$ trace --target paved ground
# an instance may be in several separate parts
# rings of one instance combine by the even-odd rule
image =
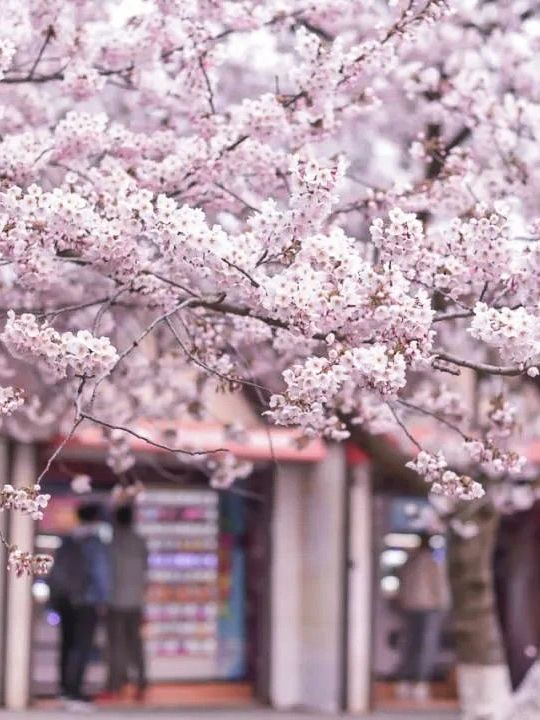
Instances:
[[[335,716],[307,713],[280,713],[263,710],[243,710],[210,712],[194,710],[163,711],[151,710],[131,710],[127,712],[95,711],[91,714],[99,716],[99,720],[126,720],[131,717],[135,720],[297,720],[347,720],[346,716]],[[457,716],[453,713],[443,712],[415,712],[389,713],[377,713],[362,720],[457,720]],[[68,717],[67,711],[45,711],[11,712],[0,710],[0,720],[57,720]],[[74,713],[69,713],[69,717],[73,717]]]

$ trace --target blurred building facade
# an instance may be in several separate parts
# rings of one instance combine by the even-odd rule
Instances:
[[[300,448],[293,431],[265,428],[249,422],[244,438],[233,442],[224,437],[223,424],[184,426],[181,437],[192,436],[201,447],[229,444],[236,454],[254,462],[254,473],[233,493],[213,491],[197,470],[186,468],[179,484],[164,457],[137,445],[138,462],[136,468],[147,489],[138,501],[139,528],[150,543],[151,561],[147,610],[147,643],[152,698],[159,704],[161,694],[171,697],[171,685],[177,688],[179,703],[202,691],[210,704],[258,702],[281,709],[303,707],[321,711],[364,710],[369,704],[371,533],[367,464],[363,463],[351,473],[344,446],[326,445],[318,441]],[[0,642],[2,705],[17,710],[56,693],[57,621],[47,606],[44,583],[0,572]],[[113,479],[104,462],[104,450],[98,433],[89,432],[74,439],[51,470],[48,486],[54,495],[44,521],[37,525],[21,514],[0,514],[3,531],[10,544],[51,552],[73,523],[75,505],[86,496],[73,495],[69,479],[83,472],[93,477],[92,497],[108,499]],[[50,453],[50,448],[4,441],[0,445],[0,463],[4,481],[21,487],[35,479]],[[101,633],[89,676],[91,691],[105,682],[104,639]],[[163,463],[161,473],[152,470]]]
[[[318,442],[298,447],[295,432],[250,425],[241,441],[226,440],[222,424],[181,427],[182,438],[194,438],[200,448],[230,444],[236,455],[254,461],[254,473],[231,492],[210,490],[206,477],[188,465],[178,478],[163,455],[136,445],[138,460],[135,470],[146,487],[137,504],[139,529],[149,542],[151,559],[146,612],[146,644],[152,704],[243,704],[256,702],[282,709],[307,708],[317,711],[362,713],[374,705],[394,704],[401,656],[399,649],[400,617],[392,603],[400,566],[417,540],[416,530],[407,518],[406,505],[424,500],[400,497],[379,478],[373,491],[368,460],[357,449]],[[0,642],[2,705],[16,710],[57,694],[56,662],[58,649],[57,619],[47,606],[43,582],[1,573],[0,578],[1,615]],[[54,495],[44,521],[37,526],[22,514],[0,515],[4,536],[21,547],[52,551],[61,535],[72,527],[76,503],[88,496],[73,494],[69,481],[81,472],[92,476],[92,497],[109,503],[114,476],[106,467],[100,433],[89,431],[66,446],[61,462],[52,467],[48,486]],[[50,454],[50,448],[4,442],[0,444],[0,463],[5,480],[21,487],[36,477]],[[451,645],[441,650],[434,679],[436,696],[442,701],[453,701]],[[105,640],[102,628],[88,677],[90,692],[105,685]],[[444,538],[434,538],[439,552],[444,552]]]
[[[372,478],[369,460],[356,448],[314,441],[303,446],[294,431],[263,426],[246,401],[228,399],[214,404],[215,423],[183,424],[176,429],[185,444],[202,449],[227,446],[239,457],[254,462],[253,474],[230,491],[212,491],[204,474],[187,463],[180,473],[169,456],[135,441],[137,461],[134,471],[146,488],[137,503],[138,527],[149,543],[151,559],[146,612],[146,643],[152,701],[211,705],[259,702],[279,709],[308,708],[324,712],[346,711],[359,714],[375,706],[399,706],[402,621],[395,600],[399,583],[399,569],[420,539],[413,519],[426,506],[423,498],[403,497],[392,478]],[[57,693],[56,662],[58,635],[57,620],[47,607],[44,583],[0,572],[0,688],[2,705],[18,709]],[[50,552],[73,524],[75,504],[88,496],[73,494],[71,480],[82,473],[92,476],[92,496],[109,504],[115,478],[106,465],[102,433],[91,427],[70,442],[50,471],[48,486],[54,496],[43,522],[37,526],[24,515],[0,513],[0,528],[10,544]],[[0,468],[4,481],[20,486],[32,483],[50,455],[52,448],[0,441]],[[455,704],[451,629],[448,622],[431,678],[431,695],[442,704]],[[105,637],[102,629],[88,679],[90,691],[98,690],[105,682]],[[432,546],[436,557],[444,563],[445,537],[433,529]],[[241,436],[228,434],[226,427],[239,420],[246,430]],[[5,548],[0,548],[2,569],[5,564]]]

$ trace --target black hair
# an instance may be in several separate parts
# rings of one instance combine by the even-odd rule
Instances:
[[[130,527],[133,523],[133,509],[132,505],[121,505],[116,509],[115,514],[115,519],[117,524],[121,526]]]
[[[81,523],[89,523],[94,522],[100,519],[102,515],[102,507],[99,503],[95,502],[87,502],[89,503],[84,503],[78,506],[77,510],[77,514],[78,518]]]

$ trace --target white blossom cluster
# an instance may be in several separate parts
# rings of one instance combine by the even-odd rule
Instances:
[[[45,554],[34,554],[15,548],[11,548],[8,554],[7,563],[7,569],[15,572],[16,576],[20,577],[24,575],[46,575],[51,569],[53,562],[52,556]]]
[[[425,243],[425,238],[423,224],[414,213],[405,212],[397,207],[393,207],[388,214],[388,220],[386,224],[381,217],[375,219],[370,226],[370,233],[373,244],[381,250],[381,260],[396,260],[401,263]]]
[[[31,487],[19,488],[14,488],[11,484],[6,484],[0,490],[0,510],[16,510],[29,515],[35,520],[39,520],[43,519],[43,511],[47,506],[50,499],[50,494],[41,493],[41,487],[37,484]]]
[[[423,224],[415,212],[406,212],[399,207],[390,208],[386,222],[380,217],[375,219],[370,226],[371,239],[374,245],[380,249],[382,259],[396,263],[400,266],[407,277],[428,285],[443,289],[456,299],[479,287],[486,282],[505,282],[510,283],[516,279],[519,263],[513,262],[516,249],[512,247],[507,219],[501,212],[491,212],[482,203],[474,206],[474,216],[467,220],[455,219],[427,233]]]
[[[276,423],[287,425],[293,424],[300,425],[307,434],[325,433],[336,439],[344,439],[348,434],[332,409],[339,405],[339,397],[355,389],[362,388],[376,390],[382,397],[393,396],[405,385],[407,361],[405,355],[399,352],[390,353],[386,346],[379,344],[341,351],[331,349],[328,357],[309,357],[303,365],[296,365],[286,370],[282,375],[286,385],[286,393],[271,396],[268,414]]]
[[[537,376],[539,372],[537,365],[540,361],[540,318],[521,307],[514,309],[506,307],[500,309],[490,308],[484,303],[478,302],[474,308],[474,315],[469,330],[472,336],[499,350],[503,358],[514,361],[523,365],[531,377]]]
[[[511,474],[518,475],[523,472],[527,462],[527,458],[513,451],[506,451],[496,447],[490,439],[484,440],[470,440],[465,442],[464,446],[471,458],[483,468],[485,472],[496,476],[507,472]]]
[[[95,337],[88,330],[80,330],[76,333],[69,332],[59,333],[51,326],[45,323],[39,324],[36,316],[28,313],[17,316],[13,311],[9,311],[7,320],[0,338],[12,354],[23,359],[41,362],[57,378],[65,377],[71,372],[78,376],[93,377],[110,369],[119,358],[116,350],[107,337]]]
[[[341,440],[353,425],[400,433],[392,408],[399,406],[457,433],[481,436],[469,444],[473,462],[500,474],[522,467],[511,449],[522,413],[499,400],[476,425],[468,400],[439,385],[440,378],[476,370],[522,388],[525,372],[534,379],[540,362],[539,228],[540,192],[538,29],[525,1],[500,3],[423,1],[305,0],[153,0],[123,16],[116,1],[4,0],[0,33],[0,303],[6,314],[0,368],[5,383],[20,384],[31,401],[1,422],[6,432],[29,439],[72,429],[74,407],[108,428],[109,464],[122,474],[135,462],[127,430],[144,420],[210,417],[205,389],[238,390],[244,382],[270,399],[269,417],[275,422]],[[463,465],[446,449],[446,457],[421,453],[414,463],[438,492],[477,498],[480,486],[448,468]],[[248,470],[234,460],[210,457],[216,485],[225,485]],[[0,415],[18,409],[23,395],[10,387],[0,388]],[[455,454],[469,458],[459,442]],[[435,429],[437,448],[444,442]]]
[[[430,491],[436,495],[440,494],[462,500],[470,500],[482,497],[485,493],[481,484],[466,475],[459,475],[453,471],[448,469],[448,464],[442,452],[432,454],[421,450],[414,459],[407,463],[407,467],[413,470],[427,482],[431,484]]]
[[[21,389],[10,386],[0,386],[0,415],[10,415],[24,403],[24,394]]]
[[[487,437],[491,440],[495,438],[506,438],[511,436],[515,431],[519,424],[518,407],[512,403],[503,395],[500,393],[490,398],[487,414],[487,420],[488,424],[487,431]]]

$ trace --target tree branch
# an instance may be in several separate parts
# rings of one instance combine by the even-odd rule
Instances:
[[[250,386],[264,391],[271,394],[269,389],[256,383],[240,378],[236,378],[226,375],[211,367],[198,358],[188,350],[185,344],[182,340],[176,329],[173,325],[170,318],[166,318],[165,321],[178,344],[187,357],[194,363],[210,374],[214,375],[219,378],[227,382],[232,384]]]
[[[32,79],[37,68],[41,60],[46,48],[50,41],[54,36],[54,29],[50,24],[47,29],[44,41],[34,62],[29,72],[28,77]]]
[[[488,374],[500,376],[518,376],[526,373],[530,367],[537,367],[534,365],[528,366],[524,365],[510,366],[497,366],[489,364],[472,362],[442,351],[436,351],[436,358],[440,359],[452,364]]]
[[[154,447],[174,453],[179,453],[191,456],[204,456],[209,454],[213,454],[225,452],[229,452],[227,448],[218,448],[210,450],[198,451],[189,451],[185,449],[172,447],[155,441],[143,435],[132,429],[125,426],[110,423],[82,411],[80,420],[84,419],[112,430],[116,430],[124,432]]]

